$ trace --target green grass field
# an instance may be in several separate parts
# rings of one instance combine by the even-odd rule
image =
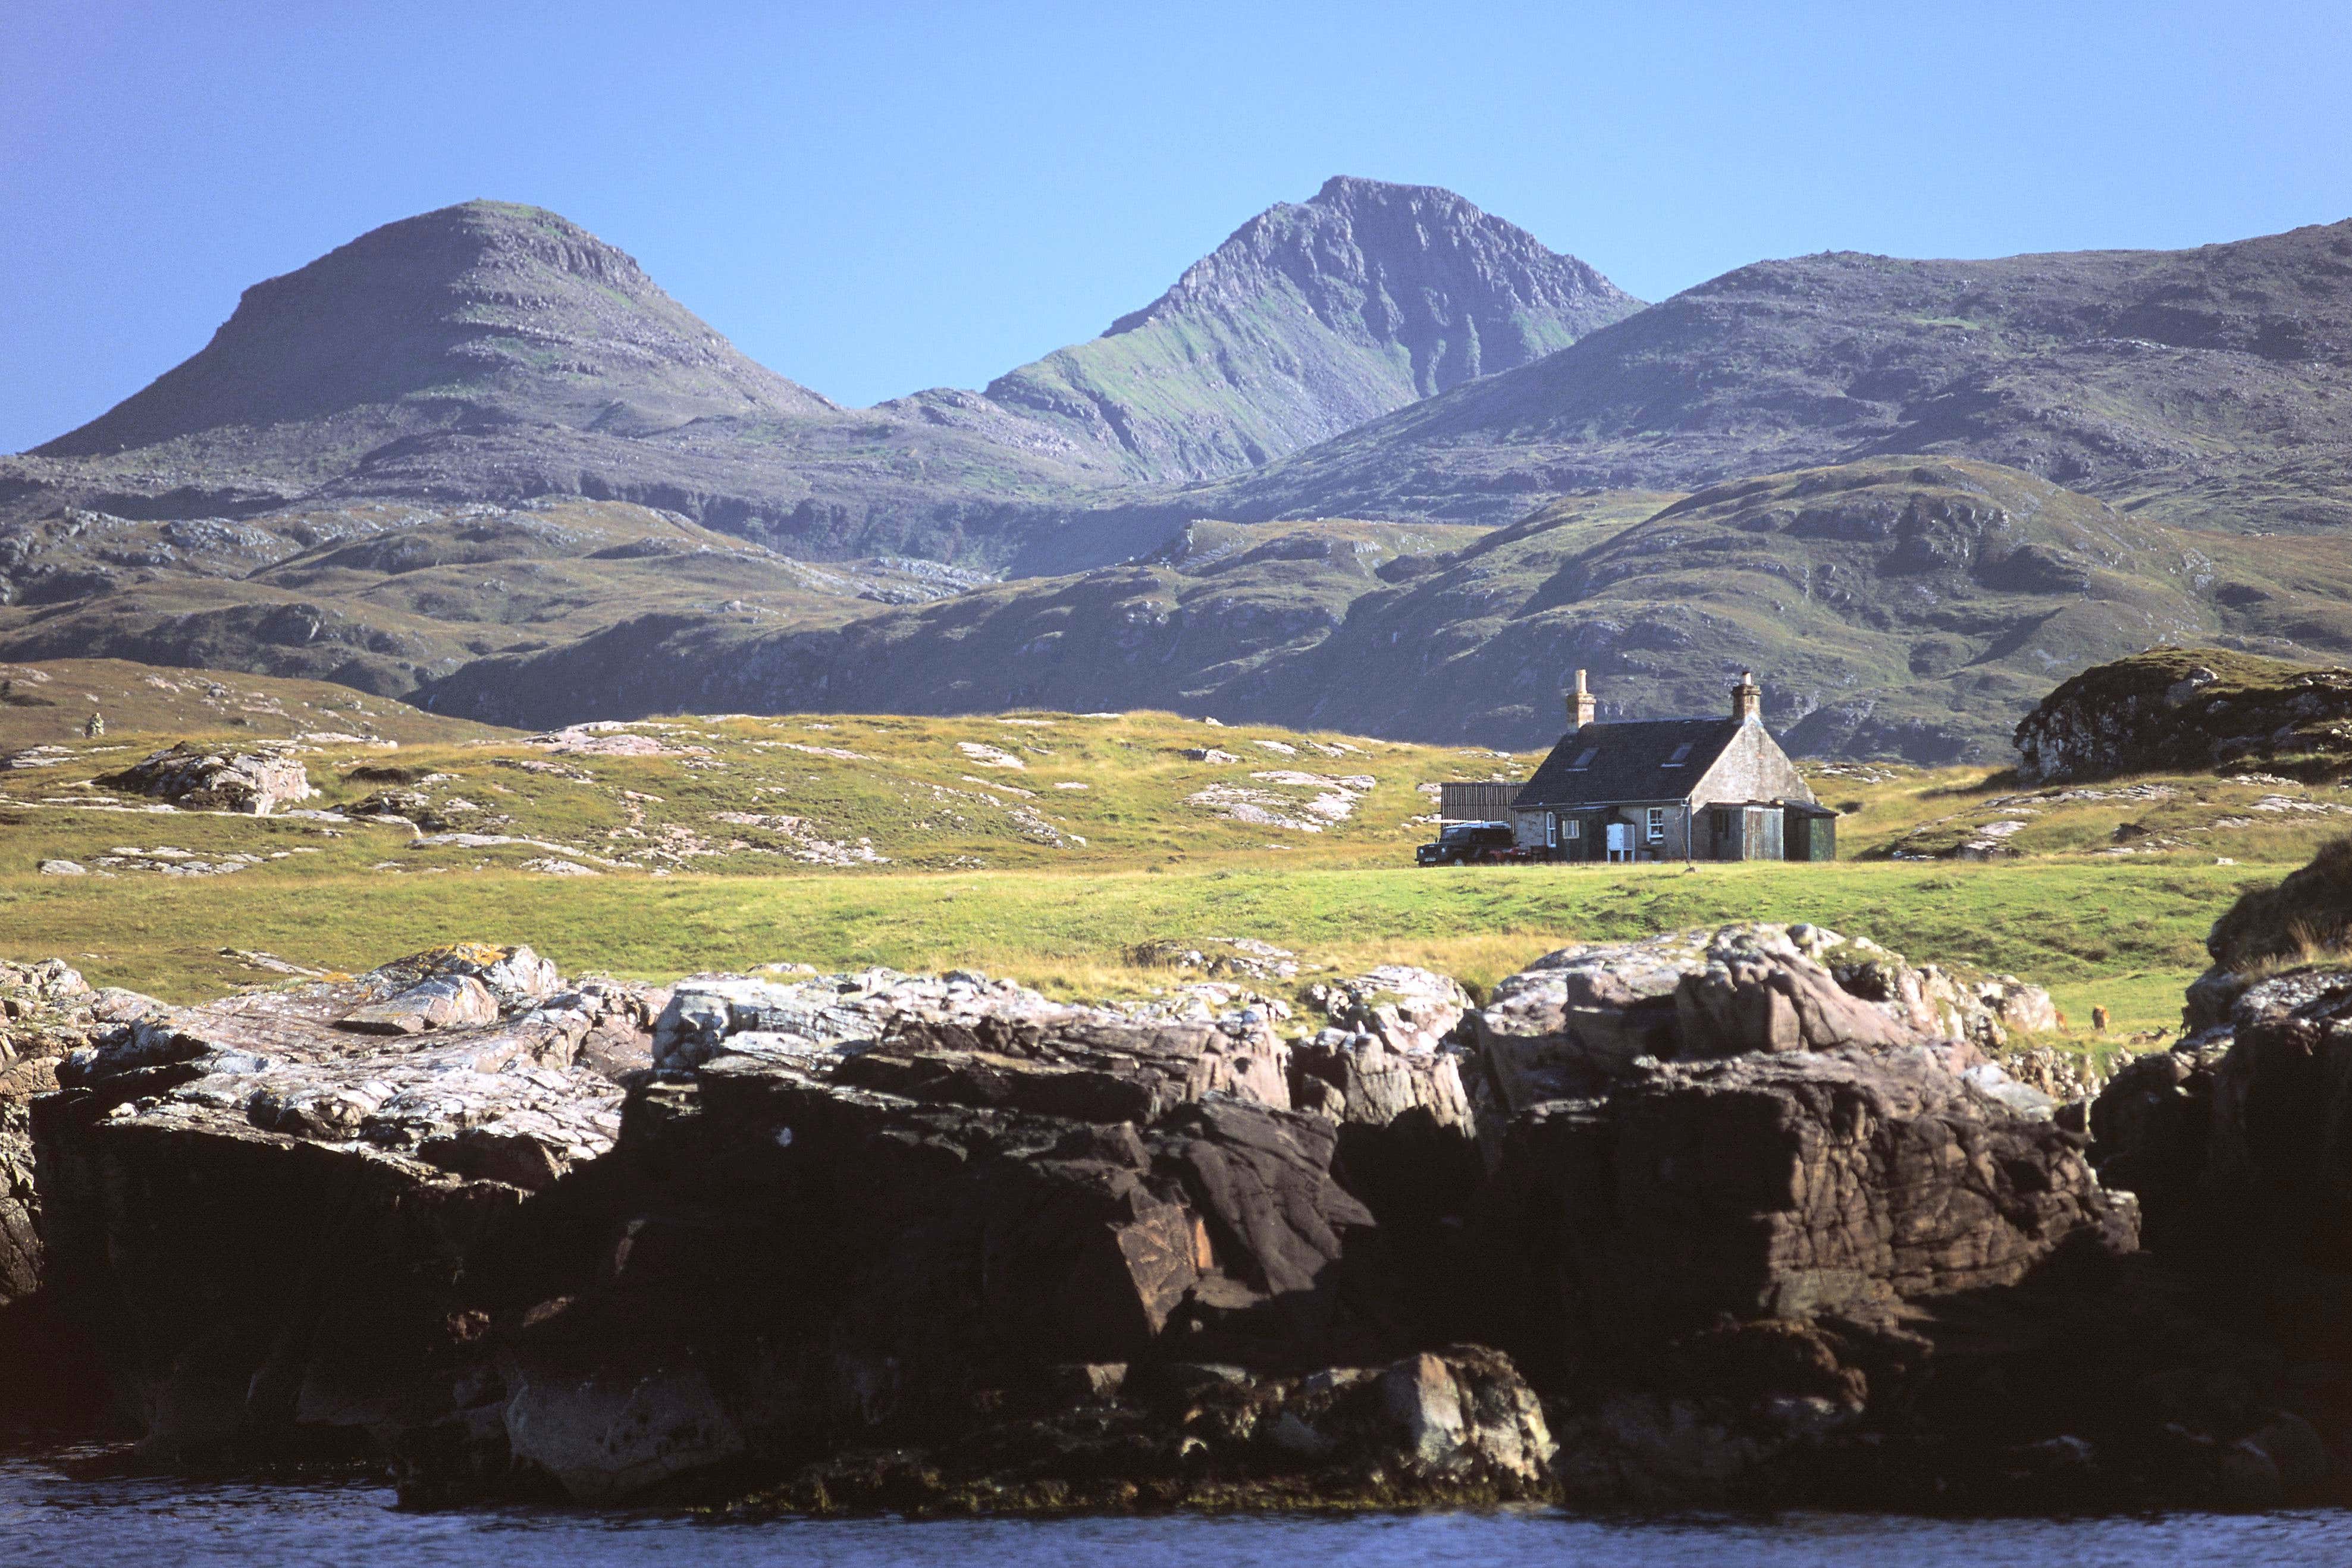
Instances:
[[[565,967],[652,978],[773,963],[988,970],[1068,995],[1134,993],[1171,978],[1130,963],[1130,950],[1154,939],[1258,938],[1295,951],[1308,966],[1423,963],[1480,989],[1556,945],[1738,920],[1809,921],[1874,938],[1913,957],[2008,972],[2051,987],[2080,1032],[2096,1004],[2111,1010],[2116,1037],[2173,1026],[2213,918],[2242,889],[2273,881],[2352,818],[2326,787],[2283,801],[2276,784],[2182,778],[2083,791],[2024,792],[1979,773],[1836,763],[1815,771],[1820,795],[1848,812],[1836,864],[1414,868],[1411,846],[1430,836],[1433,784],[1446,777],[1524,777],[1535,757],[1194,722],[1162,714],[689,719],[604,731],[600,744],[656,744],[663,754],[606,755],[503,733],[400,746],[310,745],[303,757],[325,809],[397,791],[419,824],[155,811],[91,782],[159,742],[119,737],[42,769],[0,773],[0,956],[66,956],[93,979],[184,1001],[262,979],[233,950],[261,950],[311,967],[353,970],[453,938],[529,942]],[[1989,861],[1892,858],[1963,839],[1987,821],[2022,821],[2013,857]],[[230,875],[167,875],[165,865],[222,864],[247,856]],[[84,877],[42,873],[57,858],[85,866]]]

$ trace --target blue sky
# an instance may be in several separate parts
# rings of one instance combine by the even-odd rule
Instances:
[[[975,385],[1144,303],[1255,212],[1342,173],[1449,186],[1654,300],[1754,258],[1836,248],[1941,256],[2207,243],[2352,216],[2352,4],[1734,5],[960,5],[333,4],[327,0],[5,0],[0,37],[0,452],[33,445],[91,417],[201,346],[246,288],[388,220],[480,195],[551,206],[633,253],[671,293],[763,363],[841,401],[861,404],[932,384]]]

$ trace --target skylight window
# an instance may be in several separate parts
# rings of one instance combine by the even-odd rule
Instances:
[[[1578,754],[1570,766],[1570,771],[1586,771],[1597,756],[1598,748],[1587,748]]]
[[[1692,743],[1685,742],[1678,746],[1663,766],[1672,768],[1684,766],[1694,747]]]

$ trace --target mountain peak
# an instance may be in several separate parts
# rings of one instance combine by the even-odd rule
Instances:
[[[1359,176],[1336,174],[1328,178],[1307,205],[1339,205],[1363,202],[1381,203],[1400,200],[1426,200],[1468,207],[1473,205],[1454,192],[1440,186],[1402,184]]]
[[[1641,308],[1582,260],[1549,250],[1533,237],[1443,188],[1334,175],[1307,203],[1278,203],[1245,223],[1148,307],[1118,318],[1095,342],[1066,349],[992,382],[986,395],[997,405],[1052,426],[1061,437],[1108,451],[1126,469],[1144,479],[1202,479],[1249,468],[1471,378],[1528,363]]]
[[[487,421],[641,433],[713,416],[755,417],[829,410],[825,400],[755,364],[660,289],[632,257],[558,214],[534,206],[478,199],[398,220],[368,232],[297,270],[251,286],[205,348],[109,413],[39,449],[46,456],[94,456],[236,426],[271,426],[359,415],[363,433],[395,435]]]

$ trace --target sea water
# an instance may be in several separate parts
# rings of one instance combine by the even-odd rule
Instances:
[[[2352,1510],[1982,1521],[1822,1513],[1648,1520],[1595,1519],[1541,1510],[1348,1518],[1168,1516],[1054,1520],[709,1521],[662,1512],[607,1513],[550,1508],[499,1508],[423,1513],[397,1510],[388,1487],[353,1479],[195,1481],[126,1473],[112,1452],[87,1448],[0,1455],[0,1564],[156,1567],[216,1563],[273,1568],[325,1563],[380,1563],[391,1568],[593,1568],[620,1563],[911,1565],[915,1568],[1153,1568],[1164,1563],[1222,1568],[1485,1564],[1738,1568],[2119,1568],[2126,1564],[2352,1565]]]

